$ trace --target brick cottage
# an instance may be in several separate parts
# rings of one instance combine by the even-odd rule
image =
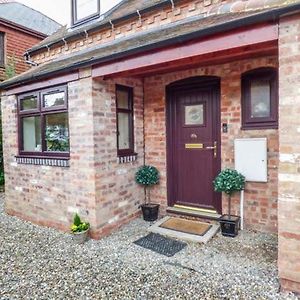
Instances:
[[[144,201],[144,190],[134,182],[134,174],[140,165],[149,164],[159,168],[162,181],[152,190],[152,201],[161,204],[160,214],[173,213],[215,218],[226,209],[226,201],[222,202],[221,196],[213,191],[212,181],[221,169],[235,166],[235,139],[265,138],[267,142],[267,178],[261,181],[249,180],[246,185],[244,209],[246,228],[279,233],[279,272],[282,288],[300,292],[300,119],[298,115],[300,111],[300,1],[274,0],[224,0],[124,0],[103,15],[98,1],[87,1],[86,6],[80,6],[80,1],[72,0],[72,27],[64,28],[27,51],[27,59],[39,64],[29,71],[1,84],[6,185],[6,212],[38,224],[68,230],[74,213],[78,212],[92,224],[92,237],[100,238],[139,214],[139,205]],[[239,212],[239,196],[234,199],[235,214]],[[244,152],[250,161],[252,149]]]

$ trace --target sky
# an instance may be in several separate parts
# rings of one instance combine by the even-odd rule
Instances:
[[[70,6],[71,0],[52,0],[48,1],[42,0],[18,0],[18,1],[43,13],[63,25],[70,24],[71,14]],[[106,11],[121,1],[119,0],[101,0],[101,13]]]

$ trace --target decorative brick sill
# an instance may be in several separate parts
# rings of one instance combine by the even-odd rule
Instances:
[[[70,166],[69,162],[69,158],[40,158],[36,157],[34,158],[32,157],[28,157],[16,156],[16,162],[19,164],[38,165],[48,166],[61,167],[68,167]]]
[[[118,160],[120,164],[128,163],[133,162],[137,160],[137,154],[132,154],[134,155],[122,156],[118,157]]]

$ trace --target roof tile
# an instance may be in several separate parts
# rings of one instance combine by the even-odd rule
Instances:
[[[17,2],[10,1],[6,2],[0,2],[0,18],[14,23],[38,32],[48,35],[52,34],[58,30],[61,26],[60,24],[43,14],[29,7]]]

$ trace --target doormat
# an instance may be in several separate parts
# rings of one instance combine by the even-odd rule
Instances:
[[[187,245],[186,243],[174,240],[154,233],[151,233],[133,243],[137,245],[155,252],[168,257],[171,257],[186,247]]]
[[[159,226],[159,227],[184,233],[197,235],[202,236],[203,236],[211,229],[212,225],[207,223],[204,223],[196,221],[178,218],[170,218],[163,223]]]

